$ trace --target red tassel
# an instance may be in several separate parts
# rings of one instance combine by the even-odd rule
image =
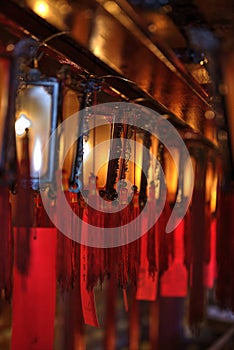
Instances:
[[[87,285],[88,289],[92,290],[97,283],[99,281],[103,282],[105,272],[104,269],[104,250],[101,248],[96,248],[95,245],[99,245],[101,242],[99,241],[100,239],[99,229],[104,226],[103,215],[100,210],[101,209],[100,204],[100,198],[97,192],[97,185],[96,180],[97,182],[96,176],[91,175],[89,179],[89,186],[88,205],[87,209],[88,223],[94,227],[90,230],[94,230],[96,238],[96,243],[93,241],[94,247],[88,247],[88,277]]]
[[[147,253],[147,254],[149,265],[149,274],[153,276],[154,277],[157,270],[156,251],[157,247],[156,246],[156,225],[152,225],[154,226],[148,231]],[[149,189],[149,214],[148,212],[149,218],[149,222],[154,222],[153,220],[156,215],[156,204],[155,191],[155,187],[154,182],[152,182]]]
[[[172,249],[170,249],[171,244],[173,241],[173,236],[168,234],[166,234],[166,227],[171,211],[170,205],[167,201],[163,210],[156,224],[156,228],[158,233],[159,238],[159,273],[161,274],[165,271],[166,271],[169,265],[169,256],[171,253],[171,259],[172,257]]]
[[[65,236],[62,232],[57,231],[58,248],[57,251],[57,277],[60,284],[62,290],[68,290],[73,288],[75,280],[78,276],[79,260],[79,256],[77,256],[78,250],[78,245],[75,241]],[[77,198],[75,198],[74,194],[67,192],[65,194],[68,201],[72,209],[77,213],[78,209]],[[63,193],[58,193],[57,202],[59,208],[60,194]],[[64,217],[64,222],[69,219]],[[60,212],[60,217],[62,214]]]
[[[128,224],[130,215],[129,211],[128,196],[128,190],[125,186],[127,185],[123,181],[121,189],[120,187],[119,201],[120,221],[120,228],[122,240],[123,243],[125,239],[126,239],[128,234],[128,229],[123,226]],[[128,267],[129,259],[132,259],[129,255],[129,248],[127,244],[126,244],[119,247],[119,255],[118,259],[119,271],[118,273],[119,277],[119,283],[121,287],[122,288],[126,289],[128,281]]]
[[[0,187],[0,209],[1,207],[0,216],[1,229],[0,260],[0,290],[4,290],[6,298],[9,300],[11,296],[12,290],[12,275],[13,253],[12,227],[11,224],[11,210],[9,202],[9,193],[8,188]]]
[[[119,253],[120,247],[115,247],[117,248],[109,248],[105,249],[104,253],[105,255],[105,264],[107,276],[115,281],[118,281],[119,276],[118,265]],[[105,212],[104,217],[104,227],[110,228],[111,227],[116,228],[119,226],[120,220],[120,212],[118,211],[114,211],[113,213],[109,213],[111,212],[112,202],[106,202],[106,204],[110,207],[108,208],[110,212]]]
[[[130,243],[129,242],[128,249],[129,263],[128,267],[129,271],[129,279],[131,286],[136,287],[137,283],[139,269],[140,261],[140,239],[136,239],[136,240]],[[139,194],[136,187],[133,187],[133,197],[131,202],[129,205],[129,212],[130,210],[129,217],[129,222],[132,221],[138,217],[140,213],[139,204]],[[132,230],[137,231],[136,225],[133,225],[133,226]]]

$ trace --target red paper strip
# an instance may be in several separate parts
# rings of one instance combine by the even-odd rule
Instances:
[[[13,299],[13,309],[12,332],[11,350],[49,350],[53,349],[54,335],[54,324],[56,296],[56,229],[40,228],[31,230],[30,240],[31,258],[28,273],[27,275],[20,273],[15,263],[13,274],[14,278]],[[17,230],[14,230],[14,236],[16,241]],[[15,254],[17,251],[17,247],[15,244]],[[37,238],[33,239],[36,233]]]
[[[167,271],[165,271],[160,281],[160,295],[164,297],[184,297],[187,295],[188,287],[188,274],[186,269],[183,263],[184,261],[184,220],[182,220],[173,233],[174,237],[174,258]]]
[[[156,300],[157,296],[158,278],[158,273],[156,270],[154,277],[150,276],[148,267],[147,250],[147,244],[148,238],[147,233],[141,237],[140,242],[141,240],[140,261],[140,265],[138,275],[138,279],[136,295],[136,299],[139,300],[147,300],[152,301]],[[147,215],[142,215],[142,232],[144,232],[144,228],[148,227],[147,226],[147,222],[148,220]]]

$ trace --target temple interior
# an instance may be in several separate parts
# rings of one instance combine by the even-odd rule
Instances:
[[[234,209],[234,0],[0,0],[0,293],[0,350],[234,350],[234,222],[232,218]]]

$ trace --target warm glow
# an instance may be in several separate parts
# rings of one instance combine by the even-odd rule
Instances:
[[[31,121],[27,118],[25,114],[21,114],[17,120],[16,120],[15,124],[15,128],[16,134],[20,136],[24,134],[25,130],[26,129],[30,127],[31,125]]]
[[[174,148],[171,148],[170,153],[169,152],[165,152],[165,161],[166,165],[165,172],[166,183],[168,194],[168,200],[172,203],[175,199],[176,194],[178,185],[178,181],[179,163],[180,155],[178,149]]]
[[[114,1],[106,1],[104,4],[104,8],[113,15],[118,15],[121,11],[121,9],[118,4]]]
[[[213,214],[216,210],[217,192],[218,177],[216,172],[214,168],[214,164],[210,163],[209,162],[207,166],[206,177],[206,202],[210,204],[210,209]]]
[[[208,163],[206,173],[206,202],[209,202],[211,198],[211,192],[213,180],[213,168],[211,163]]]
[[[41,168],[42,163],[42,159],[41,144],[39,139],[37,139],[35,143],[35,146],[33,156],[33,162],[34,170],[37,172],[39,172]]]
[[[47,16],[49,12],[49,8],[46,2],[42,1],[36,1],[35,5],[34,6],[34,11],[39,15],[42,17],[46,17]]]
[[[216,173],[213,178],[213,184],[212,182],[211,192],[210,205],[211,213],[215,213],[216,212],[217,198],[217,191],[218,181],[218,177]]]
[[[189,158],[184,166],[184,176],[183,189],[183,193],[184,197],[189,197],[192,189],[193,187],[193,174],[195,171],[195,161],[193,158]],[[189,162],[192,162],[192,166],[191,168],[191,163]]]

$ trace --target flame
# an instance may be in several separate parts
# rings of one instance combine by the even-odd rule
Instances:
[[[41,168],[42,162],[42,156],[41,147],[41,143],[39,139],[37,139],[35,143],[35,145],[33,153],[33,164],[34,170],[39,172]]]
[[[16,120],[15,124],[15,128],[16,134],[20,136],[24,134],[25,130],[26,129],[30,127],[31,125],[31,121],[27,118],[25,114],[21,114],[17,120]]]

